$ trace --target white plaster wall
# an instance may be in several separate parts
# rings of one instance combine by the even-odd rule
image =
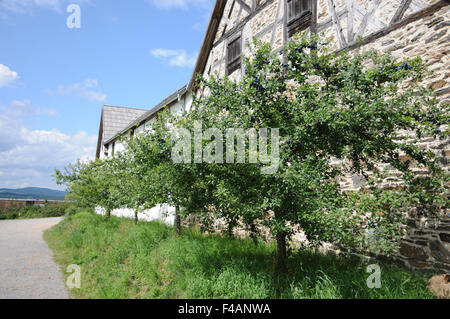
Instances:
[[[125,147],[124,144],[118,141],[116,141],[115,144],[115,153],[117,154],[125,151]]]
[[[185,108],[186,112],[189,112],[191,109],[193,101],[193,97],[192,93],[189,92],[185,94],[185,100],[186,98],[185,104]]]
[[[184,111],[184,109],[185,95],[181,97],[180,96],[180,101],[177,102],[171,105],[169,109],[170,109],[170,111],[179,115],[182,115]]]
[[[152,118],[146,122],[145,125],[145,130],[147,131],[151,129],[151,125],[157,120],[154,118]]]
[[[102,160],[106,159],[107,157],[105,156],[105,152],[106,148],[105,145],[102,145],[101,147],[99,159]]]
[[[138,214],[139,221],[144,221],[149,222],[157,220],[161,221],[170,226],[173,226],[175,222],[175,208],[166,204],[162,204],[154,207],[152,209],[140,211]],[[190,109],[192,102],[192,96],[187,96],[185,95],[181,96],[180,100],[173,103],[169,106],[170,111],[181,114],[185,108],[185,102]],[[112,215],[121,218],[127,218],[134,219],[134,210],[127,208],[112,210]],[[145,131],[150,129],[152,122],[153,124],[156,120],[155,116],[147,121],[144,125],[139,126],[135,131],[135,134],[141,134]],[[126,151],[125,144],[117,141],[115,143],[115,154]],[[98,215],[105,215],[105,209],[98,207],[95,210]],[[105,159],[103,147],[100,155],[100,159]],[[110,146],[109,155],[109,159],[111,156],[112,146]]]
[[[162,205],[158,205],[151,209],[138,212],[138,217],[139,221],[149,222],[158,220],[170,226],[174,226],[175,222],[175,208],[168,205],[164,204]],[[134,210],[132,209],[122,208],[120,209],[113,210],[111,214],[116,217],[134,219]],[[95,210],[96,214],[101,215],[105,215],[105,209],[98,207]]]
[[[142,125],[138,127],[135,129],[135,134],[137,135],[143,133],[145,129],[145,125]]]

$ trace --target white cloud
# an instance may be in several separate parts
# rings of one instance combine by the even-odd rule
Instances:
[[[34,0],[34,4],[38,7],[48,8],[59,12],[62,10],[62,6],[64,1],[60,0]]]
[[[86,132],[82,131],[74,135],[67,135],[55,129],[51,130],[30,130],[22,127],[18,133],[21,137],[22,143],[15,145],[15,147],[6,152],[0,153],[0,167],[11,165],[21,168],[33,169],[42,168],[51,168],[64,166],[78,159],[88,158],[93,159],[97,140],[97,136],[89,136]]]
[[[48,8],[57,11],[61,11],[62,5],[64,1],[62,0],[0,0],[0,11],[7,12],[22,14],[28,14],[32,13],[35,8]]]
[[[107,98],[107,95],[96,90],[95,90],[98,86],[98,79],[88,78],[82,82],[76,83],[71,86],[65,86],[59,85],[56,91],[48,90],[49,93],[55,93],[61,95],[70,95],[74,94],[92,101],[105,102]]]
[[[56,188],[56,186],[52,176],[55,168],[62,168],[69,163],[80,159],[84,160],[94,159],[97,137],[88,135],[85,131],[81,131],[74,135],[69,135],[55,129],[51,130],[30,130],[23,125],[22,118],[27,115],[35,115],[40,113],[39,108],[32,108],[30,101],[13,101],[9,106],[0,107],[0,187],[17,187],[32,186]]]
[[[154,49],[150,52],[155,58],[160,59],[171,66],[182,67],[186,67],[193,68],[195,65],[197,57],[197,54],[189,55],[186,51],[181,49],[176,50],[157,48],[159,49]]]
[[[38,116],[43,114],[55,117],[59,115],[59,114],[56,110],[47,108],[43,108],[37,107],[32,105],[30,101],[25,99],[26,100],[16,100],[12,101],[9,105],[5,106],[0,106],[0,110],[3,110],[5,115],[10,119],[14,116],[16,118],[26,116]]]
[[[0,88],[4,87],[9,86],[15,82],[19,77],[18,73],[14,71],[13,71],[8,67],[2,64],[0,64]]]
[[[16,132],[22,127],[22,120],[26,117],[36,117],[41,115],[54,116],[58,116],[58,113],[53,109],[34,107],[29,100],[16,101],[16,100],[5,106],[0,106],[0,153],[9,150],[14,147],[15,144],[23,143],[22,135]]]
[[[38,8],[50,9],[61,14],[65,12],[64,7],[72,3],[83,4],[90,4],[92,0],[0,0],[0,18],[9,19],[9,13],[18,14],[31,14]]]
[[[195,6],[203,8],[208,8],[212,5],[213,1],[214,0],[146,0],[154,6],[158,8],[165,9],[178,8],[187,9],[191,7]]]

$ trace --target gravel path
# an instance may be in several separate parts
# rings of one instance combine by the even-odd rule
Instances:
[[[42,237],[43,231],[52,227],[60,222],[63,218],[49,218],[47,219],[19,220],[14,220],[0,221],[0,299],[62,299],[69,298],[68,292],[66,291],[62,275],[58,267],[53,260],[53,256],[51,251]]]

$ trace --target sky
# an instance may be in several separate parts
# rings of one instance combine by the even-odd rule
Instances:
[[[94,159],[102,105],[115,105],[150,109],[190,80],[215,0],[0,0],[0,188],[42,187],[61,189],[52,177],[55,168],[60,169],[79,159],[84,160]],[[74,4],[80,7],[79,20],[73,20],[75,11],[70,8]],[[74,21],[80,21],[80,28],[70,28]]]

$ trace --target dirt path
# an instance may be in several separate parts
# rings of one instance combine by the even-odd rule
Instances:
[[[48,247],[43,238],[43,231],[59,223],[63,218],[49,218],[45,219],[0,221],[0,299],[64,299],[69,297],[64,284],[62,275],[59,270],[52,257],[52,252]]]

